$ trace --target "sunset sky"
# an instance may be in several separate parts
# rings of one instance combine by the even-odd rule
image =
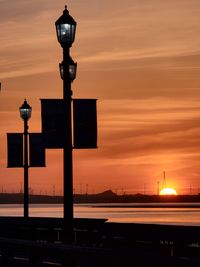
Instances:
[[[162,188],[163,171],[166,172],[167,185],[176,188],[178,194],[197,194],[200,190],[200,24],[199,20],[200,8],[200,0],[115,0],[68,0],[67,4],[70,13],[77,22],[76,38],[70,52],[72,57],[78,64],[77,78],[72,85],[74,98],[98,98],[98,149],[88,150],[73,150],[74,166],[74,189],[76,193],[85,193],[88,184],[88,193],[95,193],[109,189],[119,193],[139,193],[155,194],[157,189],[157,181]],[[32,108],[32,116],[29,122],[29,132],[41,132],[40,98],[62,98],[62,82],[59,75],[58,65],[62,60],[62,49],[57,41],[54,22],[61,16],[66,0],[0,0],[0,78],[2,85],[0,96],[0,191],[19,191],[23,184],[23,169],[7,169],[7,149],[6,132],[23,132],[23,123],[19,115],[19,108],[26,97]],[[62,193],[63,170],[62,150],[47,150],[46,168],[30,168],[30,186],[36,194],[40,192],[52,194],[54,184],[57,195]]]

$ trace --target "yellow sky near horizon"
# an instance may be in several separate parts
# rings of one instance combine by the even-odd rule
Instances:
[[[87,183],[89,192],[98,192],[109,189],[134,193],[139,192],[156,193],[157,181],[162,185],[162,174],[166,170],[167,184],[176,188],[178,193],[198,193],[200,177],[200,74],[200,26],[199,22],[200,2],[196,0],[175,0],[171,1],[153,0],[121,0],[115,1],[95,0],[75,1],[69,0],[67,4],[70,13],[78,23],[76,38],[71,50],[71,56],[78,64],[77,78],[72,85],[74,98],[98,98],[98,150],[74,150],[74,186],[76,192],[85,191]],[[40,98],[62,98],[62,82],[59,76],[58,65],[62,60],[62,50],[57,41],[54,23],[62,13],[66,1],[40,0],[9,0],[0,0],[0,26],[1,30],[0,41],[0,77],[2,84],[2,91],[0,95],[0,185],[9,190],[19,190],[23,181],[23,170],[6,168],[6,132],[23,132],[23,123],[19,116],[19,109],[25,97],[32,107],[33,113],[29,123],[30,132],[41,132],[40,111]],[[58,194],[62,191],[62,150],[49,150],[47,154],[47,168],[30,168],[30,187],[39,192],[44,189],[51,194],[54,183]]]

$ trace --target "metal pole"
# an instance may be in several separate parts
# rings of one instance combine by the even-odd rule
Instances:
[[[71,82],[69,74],[69,68],[64,67],[64,72],[63,87],[64,109],[64,116],[65,120],[64,125],[64,150],[63,154],[64,184],[64,241],[67,243],[71,243],[73,240],[73,183],[72,148],[72,122],[71,107],[72,95],[71,86]],[[68,60],[69,56],[69,48],[63,48],[63,58],[64,66],[68,66],[69,64]]]
[[[29,200],[28,191],[28,159],[28,120],[26,119],[24,119],[24,218],[28,218],[29,214],[28,207]]]

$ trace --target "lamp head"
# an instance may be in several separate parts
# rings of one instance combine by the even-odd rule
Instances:
[[[62,63],[59,64],[60,70],[60,75],[63,81],[66,74],[68,78],[69,77],[71,82],[74,82],[72,81],[76,78],[77,66],[77,62],[76,64],[70,56],[69,56],[67,60],[62,62]],[[65,73],[67,71],[70,73]]]
[[[19,109],[20,111],[20,115],[23,120],[29,120],[29,119],[31,116],[32,109],[28,103],[27,103],[26,99],[25,99],[23,104],[22,105]]]
[[[63,14],[55,23],[56,29],[58,42],[60,43],[63,48],[66,47],[71,47],[71,46],[74,41],[75,37],[76,25],[76,21],[70,16],[66,6],[65,7],[65,11],[64,9]]]

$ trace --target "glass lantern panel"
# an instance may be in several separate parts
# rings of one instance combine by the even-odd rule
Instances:
[[[31,116],[31,109],[20,109],[20,114],[22,119],[29,119]]]
[[[74,26],[69,24],[62,24],[61,23],[60,27],[59,31],[60,29],[59,35],[60,33],[60,41],[64,43],[71,44],[73,43],[74,39]]]
[[[63,64],[60,63],[59,66],[61,79],[64,79],[64,68]]]
[[[73,44],[75,38],[75,34],[76,26],[75,25],[71,25],[71,37],[72,39],[71,40]]]
[[[70,79],[73,80],[75,79],[76,73],[76,66],[74,65],[69,65],[69,71]]]
[[[71,35],[70,37],[71,33],[70,28],[71,28],[69,24],[61,24],[61,37],[62,41],[67,42],[71,41]]]

